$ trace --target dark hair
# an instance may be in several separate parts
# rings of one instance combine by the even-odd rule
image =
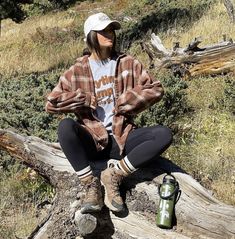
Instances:
[[[89,49],[88,48],[84,48],[82,54],[82,56],[89,55],[91,55],[91,53]]]
[[[87,36],[87,45],[90,51],[92,52],[94,51],[100,59],[101,57],[101,49],[98,42],[97,33],[96,31],[90,31],[90,32]],[[114,39],[113,46],[111,50],[111,56],[117,55],[116,54],[116,48],[115,50],[116,44],[116,35],[114,30],[113,29],[114,33]]]

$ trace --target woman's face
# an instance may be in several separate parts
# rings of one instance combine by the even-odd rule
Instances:
[[[104,30],[100,31],[97,31],[97,36],[98,42],[100,46],[101,50],[103,48],[112,48],[114,43],[115,35],[114,31],[111,26],[106,27]]]

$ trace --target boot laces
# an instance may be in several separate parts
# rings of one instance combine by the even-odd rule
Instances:
[[[123,177],[122,176],[117,174],[118,173],[113,172],[111,175],[111,181],[112,183],[111,187],[115,196],[119,197],[120,195],[119,188],[121,181]]]
[[[84,184],[83,190],[84,190],[88,197],[92,197],[93,195],[97,194],[98,190],[98,185],[96,180],[94,178],[91,182]]]

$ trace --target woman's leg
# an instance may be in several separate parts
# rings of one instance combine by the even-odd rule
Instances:
[[[125,152],[126,157],[122,158],[119,154],[119,149],[117,144],[114,138],[112,136],[112,147],[109,153],[110,158],[118,159],[122,159],[118,165],[122,165],[122,169],[127,171],[127,173],[134,171],[142,165],[152,159],[152,158],[162,154],[170,145],[172,141],[172,133],[170,129],[164,126],[160,125],[156,126],[134,129],[136,130],[131,131],[127,139],[125,147]]]
[[[162,154],[170,145],[172,142],[172,133],[170,129],[164,126],[159,125],[157,126],[148,127],[136,129],[131,132],[130,133],[127,139],[125,150],[126,156],[123,161],[128,163],[123,164],[127,168],[129,162],[129,166],[131,166],[136,169],[145,163],[151,160],[152,158]]]
[[[100,182],[98,178],[93,176],[89,163],[89,159],[92,159],[93,156],[97,154],[95,144],[89,132],[76,122],[72,119],[65,119],[60,122],[58,129],[58,136],[60,144],[68,160],[74,169],[76,173],[80,179],[86,193],[81,206],[81,212],[86,213],[96,211],[100,211],[103,205],[102,195]]]
[[[97,153],[93,139],[89,132],[85,129],[78,123],[72,119],[66,118],[61,121],[58,128],[58,136],[59,142],[62,148],[65,155],[75,171],[81,178],[90,174],[91,174],[91,170],[89,164],[89,160],[93,154]]]
[[[168,148],[172,141],[172,135],[171,130],[166,127],[162,126],[157,126],[151,127],[137,129],[132,131],[129,135],[125,146],[125,150],[126,156],[114,167],[108,168],[101,173],[101,180],[104,186],[105,190],[105,203],[111,210],[116,211],[122,211],[124,208],[124,204],[119,192],[119,186],[123,178],[127,176],[138,168],[145,163],[149,161],[154,157],[161,154],[163,152]],[[112,147],[110,151],[110,157],[119,159],[118,148],[117,144],[112,137]]]

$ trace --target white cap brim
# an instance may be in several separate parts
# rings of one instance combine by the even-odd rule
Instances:
[[[102,25],[101,23],[97,24],[98,25],[91,28],[93,29],[89,29],[91,30],[85,34],[86,38],[87,36],[89,33],[89,32],[93,30],[94,31],[99,31],[104,30],[107,26],[112,25],[113,29],[115,30],[119,30],[121,28],[121,24],[117,21],[108,20],[103,22],[102,21]]]
[[[107,20],[108,21],[104,21],[102,24],[100,23],[96,26],[92,27],[94,28],[90,30],[99,31],[104,30],[105,28],[111,24],[112,24],[114,30],[119,30],[121,27],[120,23],[117,21]]]

